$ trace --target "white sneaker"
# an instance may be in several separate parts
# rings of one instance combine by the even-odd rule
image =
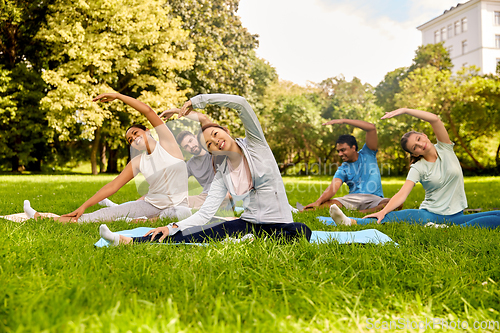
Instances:
[[[246,241],[251,242],[254,240],[254,235],[252,234],[247,234],[240,238],[238,238],[228,237],[221,242],[224,243],[238,243]]]
[[[425,224],[425,227],[443,228],[448,228],[449,226],[445,224],[438,224],[431,222],[427,222],[429,223]]]

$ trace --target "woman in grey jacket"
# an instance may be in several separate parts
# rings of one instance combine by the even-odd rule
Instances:
[[[312,232],[305,224],[293,222],[283,182],[276,162],[255,113],[246,100],[240,96],[221,94],[208,94],[197,96],[186,102],[179,113],[179,117],[187,115],[195,108],[203,108],[209,104],[219,105],[236,110],[245,128],[246,138],[234,140],[223,127],[215,124],[207,124],[202,127],[202,134],[198,136],[201,144],[213,155],[225,155],[224,161],[219,165],[206,200],[198,212],[184,220],[151,230],[143,237],[132,238],[112,233],[105,225],[101,225],[100,232],[101,236],[115,245],[136,242],[162,241],[166,240],[174,242],[200,242],[210,239],[222,239],[240,234],[271,235],[291,239],[304,235],[309,241]],[[206,225],[214,215],[228,191],[235,201],[243,200],[244,212],[239,219]]]

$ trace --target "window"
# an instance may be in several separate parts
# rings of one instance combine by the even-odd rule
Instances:
[[[439,43],[440,41],[440,31],[438,30],[439,31],[435,31],[434,36],[434,43]]]
[[[496,48],[500,48],[500,35],[495,35],[495,46]]]
[[[441,40],[444,41],[446,40],[446,28],[442,28],[441,31]]]
[[[447,35],[448,39],[453,37],[453,25],[451,24],[449,25],[448,26],[447,31]]]
[[[463,18],[461,21],[462,32],[466,32],[467,30],[467,18]]]
[[[455,35],[461,34],[459,33],[461,32],[460,25],[460,21],[456,21],[454,24]]]
[[[499,11],[495,11],[494,13],[495,21],[495,25],[500,25],[500,13]]]
[[[453,52],[453,46],[449,46],[448,48],[448,52],[451,59],[452,58]]]
[[[465,41],[462,41],[462,54],[464,54],[468,52],[468,45],[467,40],[463,40]]]

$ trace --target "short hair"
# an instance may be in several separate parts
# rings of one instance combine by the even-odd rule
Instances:
[[[194,137],[195,136],[192,132],[185,130],[186,131],[182,131],[176,135],[176,140],[179,145],[181,145],[181,143],[186,136],[190,135]]]
[[[345,143],[350,147],[355,146],[355,149],[358,150],[358,145],[355,137],[351,135],[342,135],[337,139],[336,144],[340,144]]]

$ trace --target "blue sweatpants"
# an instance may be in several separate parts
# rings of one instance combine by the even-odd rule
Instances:
[[[200,226],[192,227],[165,238],[164,241],[176,243],[189,242],[194,243],[205,242],[211,240],[222,240],[228,237],[234,237],[251,233],[259,237],[264,236],[269,236],[274,237],[288,241],[304,236],[309,241],[313,232],[304,223],[276,223],[256,224],[245,221],[241,219],[235,219],[235,220],[219,222]],[[151,241],[151,235],[144,237],[133,237],[133,242],[149,242],[157,240],[163,235],[160,233]]]
[[[451,215],[445,215],[435,214],[423,209],[407,209],[405,210],[395,211],[391,212],[385,216],[381,223],[392,222],[405,222],[424,225],[429,222],[432,222],[438,224],[448,224],[459,225],[463,227],[475,226],[483,228],[490,228],[492,229],[500,226],[500,211],[497,210],[465,215],[461,212]],[[352,218],[359,224],[366,224],[378,221],[373,218]]]

